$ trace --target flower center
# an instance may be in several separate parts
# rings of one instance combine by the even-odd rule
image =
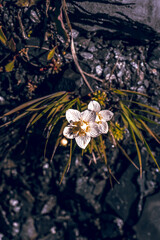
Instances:
[[[72,129],[73,133],[77,133],[78,132],[80,136],[83,136],[87,134],[85,133],[89,131],[89,126],[88,122],[82,121],[83,120],[76,122],[73,123],[73,131]]]

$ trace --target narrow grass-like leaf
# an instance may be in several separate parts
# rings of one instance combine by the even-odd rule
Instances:
[[[103,153],[104,160],[108,170],[109,174],[109,178],[111,186],[112,187],[113,187],[111,175],[113,177],[115,181],[119,184],[119,182],[118,181],[112,173],[112,172],[109,166],[108,166],[106,153],[105,150],[104,146],[103,141],[102,135],[99,136],[100,141],[101,149]]]
[[[128,111],[125,107],[125,106],[120,100],[120,105],[125,115],[125,116],[129,116],[129,112]]]
[[[39,114],[37,116],[30,124],[31,125],[33,125],[45,115],[43,114],[46,114],[50,109],[54,107],[54,103],[53,103],[47,107]]]
[[[123,113],[121,113],[121,117],[124,124],[127,129],[128,129],[128,122],[125,118]]]
[[[49,128],[50,125],[52,125],[53,120],[56,114],[56,110],[54,107],[50,112],[49,114],[53,113],[51,114],[53,115],[49,117],[51,118],[48,118],[48,115],[47,118],[48,119],[50,120],[47,120],[47,121],[46,125],[44,129],[45,131],[48,127]]]
[[[97,138],[96,141],[93,137],[92,139],[93,145],[95,150],[99,155],[99,156],[102,160],[102,154],[101,154],[99,146],[100,142],[99,140],[101,139]],[[97,140],[98,142],[99,143],[96,142]]]
[[[38,114],[39,113],[34,113],[36,114],[33,114],[28,123],[26,127],[27,130],[31,125],[32,121],[35,119]]]
[[[57,138],[56,143],[54,147],[50,161],[52,161],[55,154],[57,148],[60,142],[61,136],[63,132],[64,127],[68,124],[67,123],[66,120],[62,125]],[[46,155],[46,149],[47,145],[45,145],[44,154],[44,158]]]
[[[136,116],[136,115],[129,107],[124,104],[123,105],[124,107],[128,112],[129,113],[131,114],[130,115]],[[128,115],[129,115],[129,114],[128,114]]]
[[[45,105],[37,108],[33,107],[35,108],[32,107],[25,110],[25,111],[30,112],[37,112],[46,108],[47,106],[47,104]],[[37,105],[37,106],[41,104],[42,104],[42,102],[35,105]],[[44,101],[43,100],[43,102],[44,102]]]
[[[139,109],[131,109],[135,111],[147,113],[148,115],[152,115],[156,117],[160,118],[160,114],[153,112],[145,110]]]
[[[121,95],[122,95],[122,93],[127,93],[131,94],[140,95],[145,97],[150,98],[147,94],[142,93],[130,90],[118,89],[120,90],[114,89],[110,89],[113,91]],[[126,94],[126,95],[127,95],[128,94]]]
[[[153,124],[160,124],[156,122],[151,120],[148,118],[142,115],[137,114],[135,113],[125,105],[124,106],[128,111],[128,113],[129,111],[131,115],[132,115],[137,119],[142,119]],[[154,113],[157,115],[159,114]],[[150,112],[147,113],[150,114]]]
[[[131,159],[124,149],[118,142],[117,140],[117,145],[120,149],[124,155],[134,166],[138,171],[139,169],[139,168]]]
[[[139,130],[136,126],[133,119],[132,121],[131,118],[126,115],[121,113],[125,119],[126,119],[128,123],[134,131],[140,140],[143,142],[143,138],[144,139],[141,132]]]
[[[130,132],[136,147],[138,157],[139,161],[140,175],[141,179],[142,177],[142,162],[141,155],[138,145],[134,132],[131,126],[129,129]]]
[[[63,180],[65,174],[69,169],[71,164],[72,152],[72,140],[71,138],[70,145],[70,154],[69,159],[66,165],[61,178],[60,183],[61,184]]]
[[[55,106],[54,109],[51,110],[47,117],[48,118],[52,115],[54,114],[55,115],[61,108],[62,107],[67,103],[71,101],[69,100],[70,94],[69,96],[67,92],[66,94],[59,99],[55,102]]]
[[[125,96],[127,96],[127,94],[120,90],[116,89],[111,89],[114,93]]]
[[[156,125],[160,125],[160,123],[157,122],[149,119],[149,118],[146,117],[138,114],[136,114],[136,119],[139,119],[137,120],[141,119],[152,124]]]
[[[153,154],[152,153],[152,152],[149,146],[145,140],[144,138],[144,144],[149,154],[155,163],[159,171],[160,171],[160,169],[159,165],[156,160]]]
[[[160,144],[160,142],[152,131],[143,120],[139,119],[139,120],[149,134]]]
[[[15,122],[24,117],[28,115],[28,114],[29,113],[25,112],[21,114],[16,117],[12,120],[0,126],[0,128],[7,126]]]
[[[136,104],[145,108],[147,108],[153,111],[154,112],[158,113],[159,115],[160,113],[160,111],[157,109],[148,105],[138,102],[134,101],[129,101],[125,100],[126,102],[130,102],[134,104]]]
[[[28,107],[35,103],[40,102],[42,100],[48,99],[51,98],[55,98],[60,96],[66,93],[65,91],[61,92],[55,93],[39,98],[34,100],[32,100],[21,105],[6,113],[0,118],[2,118],[6,116],[8,116],[12,114]]]
[[[77,100],[77,110],[81,112],[81,103],[79,97]]]
[[[45,145],[45,149],[46,148],[51,134],[55,126],[59,120],[65,116],[66,110],[73,106],[76,102],[77,100],[77,98],[73,100],[67,104],[66,105],[62,111],[56,114],[56,115],[50,124],[50,125],[47,126],[49,129],[50,127],[47,138]]]
[[[0,26],[0,40],[6,47],[7,43],[7,39],[2,29],[2,26]]]
[[[104,147],[102,135],[99,136],[101,147],[103,154],[105,162],[106,166],[107,164],[107,158],[106,153]]]
[[[60,113],[59,112],[53,120],[51,124],[52,125],[51,129],[54,128],[54,127],[59,120],[60,118],[64,117],[67,110],[69,109],[76,103],[77,99],[77,98],[71,101],[67,104],[66,103],[66,107],[65,105],[63,109]]]
[[[22,114],[17,116],[17,117],[12,120],[13,123],[22,118],[28,115],[28,114],[29,113],[26,112],[22,113]]]

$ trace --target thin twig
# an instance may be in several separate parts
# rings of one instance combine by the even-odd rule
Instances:
[[[24,30],[24,29],[21,18],[21,13],[22,12],[18,11],[18,19],[20,26],[20,30],[21,28],[22,35],[24,39],[29,39],[26,34]]]
[[[67,23],[69,28],[71,32],[71,51],[73,58],[74,61],[78,69],[86,84],[92,93],[94,92],[88,81],[85,76],[84,73],[79,64],[77,56],[75,49],[73,37],[71,24],[66,10],[66,1],[64,0],[62,2],[63,9]]]
[[[75,49],[74,45],[74,41],[72,36],[71,38],[71,50],[73,58],[74,61],[77,67],[85,82],[88,87],[92,93],[94,92],[88,81],[85,76],[82,69],[81,68],[79,64]]]
[[[50,0],[46,0],[46,7],[45,12],[47,19],[48,17],[48,11],[50,3]]]
[[[103,83],[105,81],[97,77],[92,74],[90,74],[86,72],[83,71],[84,74],[94,79]]]

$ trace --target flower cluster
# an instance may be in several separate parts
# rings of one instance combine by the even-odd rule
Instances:
[[[93,95],[92,100],[94,100],[99,102],[101,106],[105,106],[105,103],[107,99],[107,94],[103,91],[97,90],[99,91],[94,92]]]
[[[113,126],[111,127],[114,138],[118,141],[123,140],[123,139],[125,132],[125,128],[124,127],[120,127],[120,124],[117,122],[115,122],[115,126]]]
[[[68,109],[66,112],[66,118],[69,123],[69,125],[64,128],[63,133],[63,134],[66,138],[73,139],[75,138],[77,144],[80,148],[85,149],[89,143],[92,137],[97,137],[102,134],[106,134],[108,131],[108,126],[107,121],[110,121],[113,116],[112,112],[108,110],[101,110],[101,108],[100,104],[96,101],[91,101],[88,106],[88,110],[82,111],[84,112],[79,112],[78,110],[72,109]]]

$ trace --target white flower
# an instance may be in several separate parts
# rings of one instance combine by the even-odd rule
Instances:
[[[91,101],[88,106],[88,109],[96,113],[96,117],[95,121],[98,125],[99,127],[99,131],[103,134],[107,133],[108,131],[108,126],[107,121],[110,121],[113,116],[113,113],[111,111],[107,110],[101,110],[101,108],[100,104],[96,101]]]
[[[73,139],[75,138],[77,145],[81,148],[85,149],[91,139],[91,137],[96,137],[100,135],[101,133],[99,130],[98,124],[95,121],[96,117],[96,113],[94,111],[86,110],[85,111],[80,113],[78,110],[70,109],[69,108],[66,112],[66,118],[67,120],[70,124],[64,128],[63,133],[63,134],[66,138]]]

